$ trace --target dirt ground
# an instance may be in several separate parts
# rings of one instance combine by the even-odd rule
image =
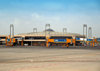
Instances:
[[[0,46],[0,71],[100,71],[100,49],[99,47],[95,48],[78,47],[61,48],[59,47],[54,48],[38,47],[23,47],[17,46],[19,47],[10,47]]]

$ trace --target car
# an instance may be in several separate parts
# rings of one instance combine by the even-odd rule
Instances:
[[[28,46],[28,44],[24,44],[24,46]]]

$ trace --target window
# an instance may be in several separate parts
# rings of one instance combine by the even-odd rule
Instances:
[[[61,36],[53,36],[49,38],[52,39],[64,39],[68,38],[71,39],[72,37],[63,36],[65,37]]]
[[[44,37],[25,37],[25,39],[33,40],[34,38],[34,40],[37,39],[47,39]]]

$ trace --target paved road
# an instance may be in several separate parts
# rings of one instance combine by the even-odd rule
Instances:
[[[0,71],[100,71],[100,48],[98,47],[95,48],[91,47],[71,47],[67,48],[55,47],[46,48],[46,47],[18,47],[20,46],[16,47],[12,47],[0,46]]]

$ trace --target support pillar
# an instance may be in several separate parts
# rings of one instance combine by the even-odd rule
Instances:
[[[23,38],[22,36],[21,46],[25,45],[24,44],[23,42]]]
[[[73,39],[73,46],[76,46],[76,40],[74,36]]]
[[[49,46],[49,42],[47,40],[46,45],[47,49]]]

